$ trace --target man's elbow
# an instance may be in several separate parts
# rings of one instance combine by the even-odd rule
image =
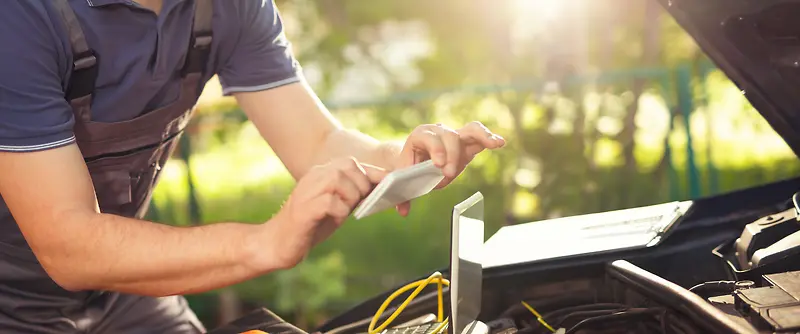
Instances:
[[[83,280],[75,274],[63,273],[59,272],[57,275],[49,274],[52,280],[60,287],[65,290],[72,292],[85,291],[89,290],[93,290],[90,285],[86,284],[87,281]]]
[[[68,291],[75,292],[95,289],[93,286],[91,277],[86,276],[80,265],[76,265],[60,256],[51,256],[45,255],[40,257],[39,261],[43,268],[50,278],[60,287]]]
[[[79,224],[71,224],[78,218],[73,215],[65,218],[63,214],[58,224],[45,224],[51,228],[38,230],[38,235],[29,235],[29,243],[41,266],[52,280],[63,289],[70,291],[81,291],[99,289],[92,274],[92,266],[100,265],[94,262],[89,247],[92,243],[88,238],[91,233],[87,233],[86,224],[89,217],[79,217]]]

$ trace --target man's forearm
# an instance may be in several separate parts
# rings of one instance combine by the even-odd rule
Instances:
[[[402,148],[402,142],[386,141],[388,142],[381,142],[374,138],[355,130],[347,129],[338,129],[333,131],[328,135],[315,156],[314,164],[322,164],[334,158],[348,156],[352,156],[362,162],[381,167],[388,170],[392,170],[395,168],[396,158]]]
[[[244,281],[278,268],[267,268],[253,258],[257,256],[259,246],[255,238],[263,234],[258,229],[265,226],[233,223],[224,223],[195,227],[175,227],[105,214],[94,214],[83,221],[71,219],[53,229],[51,238],[50,251],[38,252],[47,255],[39,259],[57,283],[71,290],[105,290],[144,295],[159,296],[201,292],[211,290]]]
[[[312,166],[324,164],[337,157],[355,157],[360,161],[388,169],[394,169],[394,154],[402,144],[382,143],[371,137],[354,130],[344,129],[340,122],[334,118],[305,81],[256,92],[234,93],[241,107],[295,179],[300,179]]]

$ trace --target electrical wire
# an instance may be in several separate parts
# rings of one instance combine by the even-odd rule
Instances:
[[[607,322],[613,322],[625,319],[636,318],[655,319],[658,313],[662,313],[663,309],[653,308],[655,309],[632,309],[620,312],[604,315],[594,317],[582,320],[568,330],[565,334],[573,334],[583,328],[596,325]]]
[[[711,281],[698,284],[688,290],[702,297],[710,297],[716,295],[720,295],[729,294],[733,292],[736,285],[736,281]]]
[[[579,316],[577,320],[581,320],[584,318],[593,314],[607,314],[631,308],[630,306],[616,303],[597,303],[595,298],[570,298],[566,299],[562,298],[557,302],[553,303],[542,303],[539,300],[536,306],[539,310],[543,307],[550,310],[540,316],[542,320],[547,319],[547,324],[553,329],[565,327],[570,328],[562,324],[564,319]],[[519,319],[525,328],[520,329],[520,334],[545,333],[553,333],[553,331],[543,325],[538,319],[534,313],[530,323],[527,319]],[[519,305],[519,309],[526,310],[524,304],[520,303],[508,308],[505,314],[513,315],[516,318],[524,316],[513,309]],[[548,307],[548,305],[560,305],[560,307],[554,308]],[[582,313],[596,310],[596,313],[582,314]],[[527,310],[526,314],[531,314],[530,310]],[[574,306],[567,306],[563,304],[571,304]]]
[[[625,310],[623,309],[616,309],[614,310],[599,310],[577,311],[568,314],[558,319],[554,324],[555,326],[569,328],[566,324],[574,324],[584,319],[600,316],[616,313]],[[576,322],[575,319],[579,319]]]
[[[543,314],[542,319],[547,319],[552,328],[570,328],[564,324],[564,320],[578,316],[578,320],[594,313],[582,314],[585,312],[598,312],[596,314],[608,314],[630,308],[629,306],[615,303],[596,303],[592,304],[582,304],[564,307],[553,310]],[[541,328],[540,330],[536,330],[535,333],[553,333],[548,329],[544,328],[544,326],[538,325],[535,321],[532,323],[525,322],[527,326],[534,326],[531,328]]]
[[[647,328],[646,332],[655,333],[697,334],[692,326],[667,309],[655,307],[651,308],[632,308],[626,305],[611,303],[600,303],[596,304],[580,305],[564,308],[544,314],[544,318],[550,319],[550,324],[555,328],[569,328],[568,333],[574,333],[581,329],[597,326],[601,327],[616,324],[616,327],[605,327],[606,329],[619,327],[621,332],[623,327],[628,328],[632,325],[645,326],[638,329]],[[520,330],[520,334],[545,333],[540,329],[533,327]],[[633,320],[634,322],[624,320]]]
[[[551,328],[568,328],[573,327],[582,321],[591,319],[601,316],[613,316],[592,320],[580,326],[604,325],[618,326],[631,326],[631,322],[620,322],[620,320],[632,320],[628,316],[641,319],[633,320],[642,328],[647,328],[647,332],[658,333],[691,334],[699,334],[692,326],[676,314],[671,312],[667,309],[657,307],[645,308],[638,308],[623,304],[615,303],[589,303],[559,308],[543,313],[541,319],[547,319]],[[532,320],[520,319],[525,326],[518,331],[518,334],[529,334],[552,333],[552,331],[539,322]],[[513,314],[517,312],[512,310],[515,306],[510,306],[506,314]],[[532,312],[528,309],[528,314],[532,313],[537,320],[539,312]],[[526,309],[523,303],[515,304],[521,309]],[[537,308],[541,309],[541,305],[536,304]]]
[[[544,315],[545,318],[552,319],[561,317],[572,312],[584,311],[601,310],[612,310],[627,309],[631,307],[623,304],[615,303],[593,303],[591,304],[579,305],[561,308],[548,313]]]
[[[582,294],[578,296],[566,296],[544,297],[537,298],[535,301],[527,300],[525,301],[528,303],[541,313],[545,319],[551,319],[547,314],[549,310],[556,310],[576,305],[581,305],[592,304],[600,302],[596,296]],[[513,303],[504,310],[500,317],[510,318],[514,318],[526,315],[530,313],[521,303]]]
[[[443,286],[450,286],[449,280],[443,278],[441,272],[435,272],[426,279],[413,282],[406,285],[397,290],[388,297],[376,312],[369,325],[368,330],[368,334],[376,334],[381,332],[387,328],[400,314],[417,295],[428,285],[433,282],[437,282],[438,292],[438,307],[437,322],[441,323],[431,332],[434,334],[442,332],[448,326],[449,318],[444,318]],[[377,322],[380,318],[381,314],[385,311],[394,299],[413,288],[416,288],[406,299],[381,325],[375,327]]]
[[[553,333],[557,332],[556,331],[553,327],[549,325],[537,311],[527,303],[525,301],[521,301],[521,304],[527,309],[536,317],[538,322],[540,323]]]
[[[535,316],[536,320],[551,333],[556,333],[555,328],[545,321],[545,317],[558,320],[554,324],[559,327],[564,327],[565,322],[571,318],[581,319],[565,333],[574,333],[583,328],[597,325],[608,322],[614,322],[625,319],[636,318],[644,318],[641,320],[650,320],[655,323],[646,324],[664,331],[669,328],[676,332],[693,333],[691,327],[677,319],[671,314],[660,308],[631,309],[625,305],[613,303],[602,303],[574,306],[556,310],[543,316],[525,301],[520,301],[522,306]],[[434,272],[426,279],[410,283],[393,292],[381,305],[369,323],[368,334],[378,334],[385,330],[429,284],[436,283],[438,300],[437,327],[430,334],[440,334],[448,327],[449,318],[444,316],[443,286],[449,286],[450,282],[438,272]],[[394,311],[385,321],[376,327],[378,321],[394,299],[414,288],[411,293]],[[667,322],[668,314],[674,318]]]

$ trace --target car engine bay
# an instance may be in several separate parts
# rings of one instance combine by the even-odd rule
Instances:
[[[681,269],[684,273],[666,271],[662,276],[626,260],[607,261],[600,274],[586,275],[587,271],[545,283],[522,287],[506,286],[506,291],[488,292],[484,299],[507,305],[502,311],[490,311],[483,315],[493,334],[540,333],[750,333],[800,333],[800,231],[798,193],[792,197],[790,208],[762,216],[745,226],[738,237],[729,238],[710,252],[720,266],[725,268],[724,273],[711,280],[692,281],[686,274],[703,268],[691,267],[690,261]],[[536,309],[541,317],[536,316],[519,302],[524,301]],[[671,282],[668,277],[683,276],[684,286]],[[650,267],[659,268],[658,260],[641,262]],[[701,266],[714,265],[707,260]]]
[[[800,333],[800,222],[798,218],[800,195],[794,194],[785,209],[762,216],[743,227],[739,236],[726,240],[711,250],[712,260],[706,260],[696,265],[723,267],[715,279],[691,281],[691,271],[703,271],[703,268],[692,267],[690,260],[680,269],[673,267],[665,271],[657,259],[639,262],[664,273],[659,275],[625,260],[608,261],[595,276],[578,273],[571,279],[566,278],[521,288],[511,286],[505,291],[489,292],[484,298],[509,305],[500,312],[486,312],[486,320],[493,334],[532,333],[608,333]],[[514,299],[525,301],[538,311],[539,318]],[[671,282],[668,277],[680,277],[684,286]],[[685,272],[669,272],[677,269]]]
[[[514,305],[501,312],[496,319],[487,323],[494,333],[554,333],[547,326],[559,333],[775,333],[796,333],[800,328],[800,289],[800,272],[788,272],[765,276],[761,281],[715,281],[701,283],[691,289],[686,289],[664,279],[623,260],[609,263],[604,278],[581,282],[564,282],[574,287],[583,285],[584,289],[567,292],[563,291],[556,296],[533,298],[529,303],[540,313],[542,321],[521,305]],[[546,290],[552,287],[539,287]]]
[[[800,178],[700,200],[660,245],[646,249],[620,250],[598,254],[589,254],[565,259],[557,258],[484,269],[479,320],[489,326],[489,334],[594,333],[800,333],[800,202]],[[330,334],[367,333],[370,319],[391,291],[367,301],[330,320],[315,331]],[[401,326],[417,319],[432,317],[438,307],[436,289],[429,288],[410,303],[392,325]],[[401,296],[383,315],[391,313],[405,297]]]
[[[478,320],[488,327],[486,334],[592,334],[625,333],[726,334],[800,333],[800,191],[800,177],[756,188],[699,200],[663,242],[657,246],[644,249],[615,250],[610,252],[484,268]],[[358,334],[369,333],[398,334],[433,334],[429,331],[407,330],[403,328],[418,329],[420,323],[436,323],[437,307],[441,315],[442,301],[434,283],[406,304],[402,301],[414,292],[392,290],[357,305],[314,330],[302,330],[287,323],[267,309],[259,309],[227,326],[208,332],[213,334],[241,333],[245,329],[260,329],[272,333]],[[392,313],[398,313],[385,330],[374,330],[375,321],[386,323]]]

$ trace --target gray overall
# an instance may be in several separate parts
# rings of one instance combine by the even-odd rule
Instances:
[[[52,0],[62,17],[70,38],[71,47],[75,59],[71,78],[65,98],[70,102],[75,118],[74,134],[92,178],[101,211],[122,216],[141,218],[145,213],[160,170],[173,151],[190,118],[200,89],[200,79],[210,51],[212,9],[210,0],[197,0],[191,41],[183,69],[181,94],[178,99],[166,107],[146,112],[133,119],[114,123],[97,122],[92,120],[91,103],[100,55],[96,55],[88,45],[76,16],[67,0]],[[39,263],[20,233],[3,240],[16,240],[14,244],[0,242],[0,333],[148,333],[201,333],[206,330],[188,307],[185,298],[178,296],[155,298],[100,291],[69,292],[61,288],[50,279]],[[15,226],[14,233],[19,233],[13,218],[5,212],[7,219],[0,220],[0,226]]]

